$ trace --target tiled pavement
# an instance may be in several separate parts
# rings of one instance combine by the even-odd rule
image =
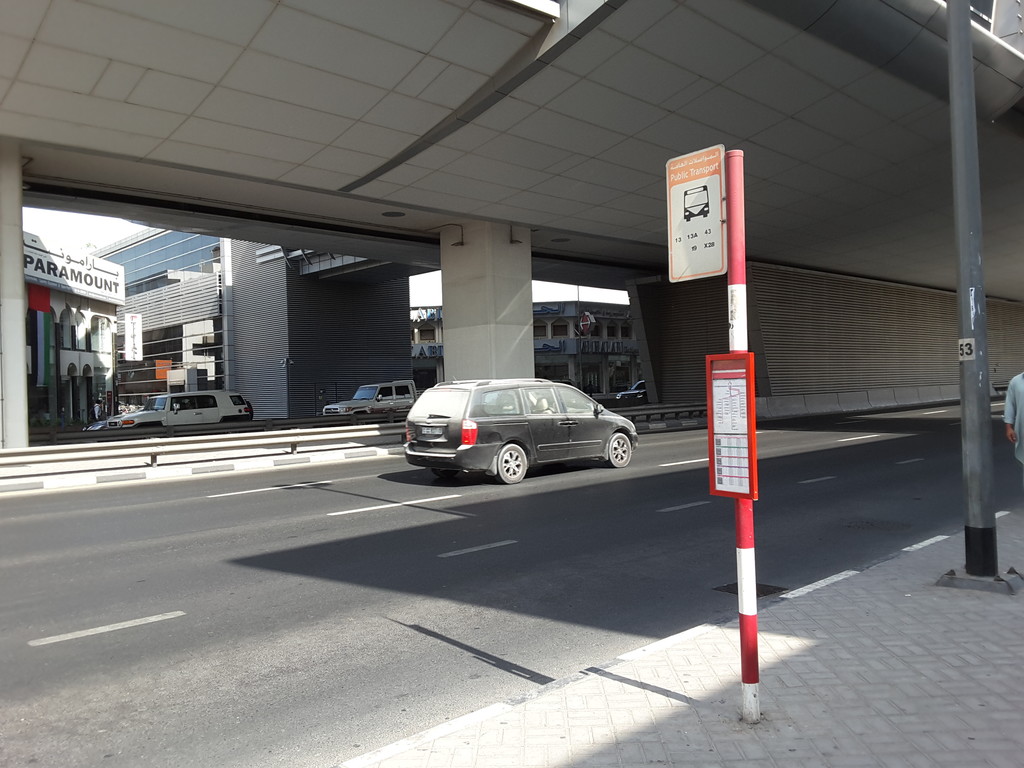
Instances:
[[[921,543],[863,571],[848,572],[810,588],[759,602],[760,723],[741,723],[737,624],[700,627],[542,688],[526,700],[502,703],[342,764],[347,768],[495,768],[684,766],[688,768],[919,768],[926,766],[1021,768],[1024,764],[1024,595],[936,586],[937,579],[948,570],[963,568],[964,542],[962,530],[947,538]],[[1000,571],[1013,566],[1024,572],[1024,512],[1000,514],[997,525]]]

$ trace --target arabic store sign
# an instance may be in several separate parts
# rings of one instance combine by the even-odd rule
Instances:
[[[26,282],[42,285],[76,295],[88,297],[119,305],[124,305],[124,266],[108,261],[84,256],[80,258],[54,254],[32,247],[25,247],[24,273]]]

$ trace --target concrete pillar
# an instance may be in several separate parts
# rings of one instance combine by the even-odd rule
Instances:
[[[445,379],[532,377],[534,373],[531,249],[529,228],[477,222],[446,226],[441,231],[441,254],[443,309]]]
[[[16,141],[0,137],[0,448],[23,448],[28,446],[28,410],[26,332],[27,301],[24,277],[24,252],[22,222],[22,178],[20,148]]]

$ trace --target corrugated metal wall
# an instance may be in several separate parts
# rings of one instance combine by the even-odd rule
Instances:
[[[349,398],[359,385],[381,381],[412,378],[411,329],[408,277],[377,283],[344,282],[339,280],[321,280],[289,270],[287,274],[289,342],[290,356],[290,416],[318,415],[324,403]]]
[[[729,352],[727,287],[725,277],[719,277],[676,283],[661,282],[638,284],[635,289],[642,318],[645,375],[654,378],[657,401],[665,403],[697,403],[706,401],[705,370],[705,355]],[[632,307],[635,317],[638,308]]]
[[[838,393],[906,386],[957,385],[959,381],[957,308],[955,293],[751,262],[748,277],[751,312],[750,347],[759,356],[758,394],[776,396]],[[660,402],[694,402],[704,398],[704,355],[728,351],[727,296],[725,277],[674,284],[663,282],[636,286],[651,369]],[[999,388],[1024,367],[1024,305],[991,299],[986,301],[991,383]]]
[[[1003,389],[1012,377],[1024,371],[1024,305],[1018,303],[988,299],[986,303],[987,318],[990,378],[992,385]]]
[[[956,295],[946,292],[775,266],[751,264],[750,277],[756,288],[765,358],[773,396],[846,392],[892,387],[958,384]]]
[[[412,378],[411,343],[408,278],[374,283],[364,283],[304,276],[289,266],[280,249],[232,241],[234,279],[236,366],[239,390],[252,401],[257,418],[302,417],[318,415],[325,403],[350,397],[359,385],[381,381]]]
[[[235,387],[252,402],[256,418],[281,418],[287,415],[287,374],[282,362],[288,359],[287,308],[286,267],[283,255],[277,248],[278,257],[259,261],[258,254],[269,247],[240,241],[231,241],[229,246],[232,262],[235,329]]]

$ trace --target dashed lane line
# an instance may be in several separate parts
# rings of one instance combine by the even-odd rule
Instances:
[[[681,461],[668,463],[664,464],[660,464],[659,467],[668,467],[684,465],[698,463],[705,463],[709,460],[705,457],[705,458]]]
[[[710,501],[696,501],[685,504],[658,509],[657,512],[671,512],[706,505],[710,504]]]
[[[788,599],[801,596],[820,588],[827,586],[857,574],[860,571],[852,570],[847,570],[808,585],[783,594],[780,597]]]
[[[315,487],[329,485],[331,481],[316,481],[312,482],[291,484],[252,489],[248,489],[240,491],[209,495],[205,498],[219,498],[265,492]]]
[[[142,618],[59,635],[28,641],[28,646],[41,646],[85,637],[143,625],[179,617],[186,615],[184,611],[176,611]]]
[[[902,551],[911,552],[921,549],[949,538],[947,535],[940,535],[923,541],[916,544],[904,547]]]
[[[327,516],[335,516],[344,515],[408,506],[420,505],[433,502],[459,498],[462,494],[452,494],[443,496],[383,504],[349,510],[345,510],[327,513]]]
[[[506,540],[497,542],[445,553],[437,555],[438,558],[444,558],[453,557],[486,550],[511,545],[519,542],[516,540]]]

